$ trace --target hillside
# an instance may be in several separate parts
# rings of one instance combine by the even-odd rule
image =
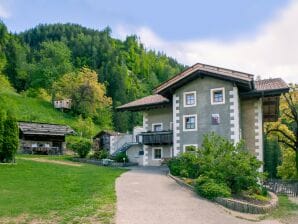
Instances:
[[[18,121],[29,121],[47,123],[52,123],[68,125],[74,129],[78,130],[78,117],[67,113],[63,113],[53,107],[51,103],[44,100],[23,96],[19,94],[12,90],[8,90],[0,90],[0,107],[5,110],[12,110]],[[96,126],[94,131],[97,131],[100,127]]]
[[[125,132],[132,129],[135,125],[141,123],[141,116],[128,112],[120,113],[115,110],[117,106],[142,97],[151,93],[152,89],[157,85],[183,70],[185,66],[179,63],[173,58],[169,57],[162,52],[147,49],[136,35],[127,36],[124,40],[113,38],[111,34],[112,30],[108,27],[102,30],[90,29],[77,24],[53,24],[39,25],[21,33],[13,34],[8,32],[6,25],[0,22],[0,72],[10,79],[9,80],[18,93],[41,89],[54,97],[53,91],[55,83],[60,80],[66,74],[75,74],[83,68],[91,69],[90,73],[95,72],[97,76],[97,81],[100,85],[104,85],[103,91],[103,97],[107,96],[111,98],[111,107],[108,112],[99,111],[95,114],[82,115],[89,117],[100,126],[106,121],[118,131]],[[76,111],[72,111],[78,114],[83,114]],[[99,105],[98,108],[106,108]]]

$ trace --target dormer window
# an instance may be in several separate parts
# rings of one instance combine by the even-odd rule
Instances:
[[[184,92],[184,107],[191,107],[196,106],[196,91],[193,91],[189,92]]]
[[[211,89],[211,103],[212,105],[223,104],[225,103],[225,93],[224,88],[218,88],[214,89]]]

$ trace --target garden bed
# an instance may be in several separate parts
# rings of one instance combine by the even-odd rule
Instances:
[[[270,197],[267,201],[263,201],[237,195],[233,195],[233,197],[231,198],[226,198],[218,197],[214,199],[214,201],[223,206],[232,210],[245,213],[258,214],[262,214],[267,213],[271,211],[278,206],[278,200],[277,196],[273,193],[272,192],[268,192]],[[195,190],[194,186],[190,183],[193,182],[188,178],[182,178],[174,176],[169,173],[168,176],[175,180],[178,184],[190,190],[195,191]]]

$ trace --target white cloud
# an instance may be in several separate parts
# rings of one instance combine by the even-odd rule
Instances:
[[[241,38],[231,42],[227,42],[211,40],[202,40],[202,39],[187,41],[168,41],[161,38],[147,27],[134,28],[136,27],[119,26],[116,31],[120,37],[124,37],[129,34],[136,33],[140,38],[146,47],[162,51],[175,58],[180,62],[189,65],[199,62],[234,69],[259,75],[263,78],[274,77],[281,77],[288,82],[298,82],[298,1],[294,1],[278,13],[272,21],[262,26],[254,37],[249,39]]]
[[[9,12],[4,6],[0,4],[0,18],[5,18],[5,19],[10,17],[10,13]]]

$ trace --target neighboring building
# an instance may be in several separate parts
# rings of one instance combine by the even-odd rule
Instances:
[[[20,148],[21,152],[25,153],[36,154],[62,154],[66,148],[65,140],[65,136],[70,134],[74,134],[74,131],[70,127],[63,125],[42,123],[26,122],[18,122],[19,128]]]
[[[63,109],[61,110],[66,109],[71,109],[71,99],[62,99],[60,100],[54,100],[54,107],[57,109]]]
[[[139,151],[135,149],[128,149],[127,153],[129,157],[139,156],[140,165],[160,165],[162,159],[176,156],[181,152],[185,152],[189,146],[201,146],[203,138],[206,133],[214,132],[236,143],[243,139],[245,140],[247,147],[259,160],[263,161],[263,122],[275,121],[278,117],[279,99],[280,95],[289,91],[287,84],[280,78],[261,80],[255,80],[253,75],[228,69],[221,68],[198,63],[173,77],[155,88],[153,92],[154,94],[123,105],[117,108],[120,111],[143,111],[143,127],[145,131],[140,134],[137,140],[141,145]]]
[[[111,131],[101,131],[93,137],[93,149],[95,150],[102,149],[106,150],[111,154],[113,154],[115,151],[119,149],[124,145],[128,143],[135,142],[133,138],[133,135],[122,133]]]

